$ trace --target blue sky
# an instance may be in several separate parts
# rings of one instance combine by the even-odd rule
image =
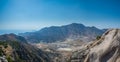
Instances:
[[[99,28],[120,28],[120,0],[0,0],[0,30],[22,30],[27,31],[38,30],[44,27],[51,26],[53,25],[56,26],[64,25],[72,23],[81,23],[88,26],[95,26]]]

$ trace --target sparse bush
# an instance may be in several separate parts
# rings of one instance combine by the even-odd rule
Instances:
[[[101,37],[102,36],[97,36],[96,38],[98,41]]]
[[[3,45],[5,49],[6,48],[8,47],[8,43],[3,41],[0,41],[0,45]]]
[[[7,58],[8,62],[14,62],[10,56],[8,57]]]
[[[1,47],[0,49],[0,56],[4,55],[3,54],[3,51]]]

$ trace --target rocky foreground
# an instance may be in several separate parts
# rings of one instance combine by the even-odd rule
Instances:
[[[113,29],[109,30],[105,33],[102,35],[100,39],[88,44],[89,45],[86,45],[78,51],[74,52],[69,61],[70,62],[120,62],[120,29]]]

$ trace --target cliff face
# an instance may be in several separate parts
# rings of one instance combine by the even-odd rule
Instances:
[[[80,50],[75,52],[74,53],[71,58],[71,61],[74,62],[120,62],[120,29],[112,29],[110,30],[109,30],[105,33],[104,33],[100,39],[89,44],[84,46],[85,47]]]

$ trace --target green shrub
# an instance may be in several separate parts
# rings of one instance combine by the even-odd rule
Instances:
[[[98,41],[101,37],[102,36],[97,36],[96,38]]]
[[[8,47],[8,43],[4,41],[0,41],[0,45],[3,45],[5,49],[6,48]]]
[[[14,62],[10,56],[8,57],[7,58],[8,62]]]
[[[3,51],[1,47],[0,49],[0,56],[4,55],[3,54]]]

